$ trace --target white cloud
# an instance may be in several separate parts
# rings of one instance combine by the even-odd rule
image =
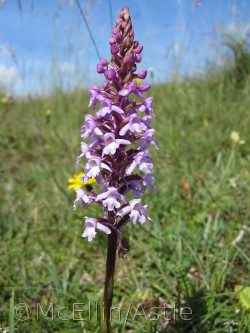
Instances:
[[[18,78],[18,74],[16,68],[13,66],[9,66],[1,65],[0,63],[0,84],[3,85],[14,84]]]

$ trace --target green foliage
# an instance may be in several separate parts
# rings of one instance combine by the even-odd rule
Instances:
[[[242,88],[250,78],[250,54],[247,43],[247,40],[242,37],[237,37],[231,34],[225,34],[225,45],[231,52],[232,61],[229,66],[226,67],[224,72],[225,78],[225,84],[233,84],[237,87]]]
[[[245,307],[248,311],[250,308],[250,287],[247,287],[245,288],[241,286],[236,286],[235,289],[236,292],[238,292],[238,297],[243,307]]]
[[[12,294],[10,299],[9,314],[9,331],[10,333],[14,333],[15,332],[14,315],[14,291],[13,289]]]
[[[149,214],[154,222],[146,227],[127,225],[126,237],[130,244],[130,254],[117,260],[113,305],[121,307],[121,319],[114,310],[113,332],[249,332],[248,312],[240,307],[235,286],[247,284],[249,259],[247,255],[247,222],[249,179],[249,114],[250,96],[249,81],[239,90],[232,92],[233,86],[224,86],[225,82],[221,77],[215,81],[208,78],[154,87],[153,92],[156,117],[153,122],[160,148],[157,152],[153,150],[157,189],[155,195],[149,192],[144,201],[149,205]],[[72,209],[75,194],[67,189],[67,180],[76,172],[82,171],[85,163],[75,166],[75,159],[80,150],[80,129],[87,111],[88,93],[79,91],[69,96],[58,91],[48,99],[36,98],[14,101],[7,109],[0,104],[1,124],[0,137],[1,141],[0,244],[0,328],[13,328],[10,312],[10,304],[26,303],[30,308],[32,316],[26,321],[15,320],[15,329],[20,332],[98,332],[98,319],[95,312],[95,302],[99,302],[104,283],[106,237],[100,233],[91,244],[81,237],[84,227],[84,212],[79,206],[75,213]],[[161,314],[164,303],[176,307],[176,319],[172,316],[168,322],[162,315],[158,320],[149,322],[142,316],[134,316],[141,302],[147,315],[151,307],[158,307]],[[72,321],[72,303],[85,303],[85,312],[75,314],[77,318],[83,317],[86,321]],[[179,307],[191,307],[193,320],[185,321],[179,317]],[[229,136],[232,130],[237,131],[246,144],[233,146]],[[59,307],[68,307],[61,315],[70,319],[65,322],[58,317]],[[36,316],[36,303],[41,303],[46,317],[39,310],[39,321]],[[99,211],[91,205],[87,216],[98,216]],[[44,111],[51,108],[50,120],[48,123]],[[88,302],[91,302],[92,316],[89,321]],[[126,324],[124,320],[131,303],[130,311]],[[54,303],[54,312],[48,307]]]

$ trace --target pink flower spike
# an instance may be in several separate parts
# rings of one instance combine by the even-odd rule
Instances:
[[[152,169],[152,158],[149,154],[148,145],[152,144],[157,150],[159,144],[153,139],[155,130],[151,128],[151,121],[154,114],[152,106],[154,98],[145,96],[152,86],[146,83],[138,84],[136,80],[144,80],[147,76],[147,70],[137,71],[137,63],[141,62],[143,46],[134,39],[134,32],[128,8],[124,7],[118,16],[112,35],[109,39],[110,47],[110,58],[101,58],[97,66],[97,72],[106,76],[100,88],[96,84],[89,90],[90,100],[89,105],[95,112],[85,116],[85,122],[81,129],[82,138],[88,140],[81,143],[81,151],[77,159],[78,163],[84,156],[85,162],[85,175],[80,178],[85,184],[90,178],[95,178],[100,191],[96,187],[89,193],[77,188],[74,209],[79,202],[86,209],[90,203],[94,202],[103,208],[103,215],[95,219],[86,217],[85,223],[86,227],[83,234],[90,241],[94,238],[98,229],[108,234],[112,233],[108,239],[109,243],[116,234],[118,246],[124,250],[121,241],[121,234],[123,229],[130,220],[134,224],[138,223],[145,225],[147,218],[147,206],[142,206],[141,198],[148,187],[154,192]],[[112,254],[116,253],[114,248]],[[134,197],[132,201],[130,196]]]

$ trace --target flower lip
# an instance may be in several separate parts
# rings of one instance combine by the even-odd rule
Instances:
[[[141,199],[133,199],[127,204],[129,205],[124,205],[117,213],[118,216],[122,216],[128,214],[129,214],[130,217],[134,225],[138,220],[143,226],[146,222],[146,219],[152,220],[148,217],[147,212],[147,205],[142,206],[141,203]]]
[[[102,231],[107,234],[111,234],[111,230],[106,226],[96,221],[98,220],[94,218],[90,218],[86,216],[85,217],[85,225],[86,227],[84,232],[82,235],[82,237],[87,237],[89,242],[93,240],[93,238],[95,238],[96,233],[95,229],[98,229]]]
[[[130,142],[129,140],[117,139],[115,138],[115,134],[113,133],[106,133],[104,136],[104,140],[105,146],[103,150],[103,154],[101,155],[106,155],[110,153],[111,153],[111,155],[115,154],[115,153],[117,149],[120,145],[126,145],[130,144]]]
[[[88,196],[85,191],[80,188],[76,188],[75,190],[76,194],[76,200],[74,202],[73,209],[76,210],[76,206],[77,206],[79,202],[82,202],[83,207],[86,209],[88,208],[88,204],[92,202],[92,201]]]
[[[121,204],[121,202],[124,203],[126,202],[124,196],[119,193],[117,188],[113,187],[109,187],[106,192],[104,192],[96,197],[96,201],[101,201],[105,208],[106,206],[110,212],[111,211],[115,208],[120,208]]]

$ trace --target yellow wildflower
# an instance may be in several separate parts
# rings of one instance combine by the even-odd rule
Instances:
[[[243,288],[243,286],[235,286],[235,291],[236,293],[239,292],[237,296],[239,299],[243,307],[247,309],[248,311],[250,308],[250,287],[247,287]]]
[[[45,116],[50,116],[51,114],[51,110],[49,108],[44,111]]]
[[[245,144],[245,140],[240,139],[239,133],[235,131],[232,131],[230,135],[230,138],[234,144],[238,144],[237,143],[240,145],[241,145]]]
[[[235,143],[239,143],[238,142],[240,139],[238,132],[234,131],[232,131],[230,135],[230,139]]]
[[[133,79],[133,81],[138,85],[140,85],[142,81],[141,79],[137,78]]]
[[[76,190],[74,189],[78,188],[82,188],[84,186],[90,185],[95,182],[96,182],[95,178],[92,178],[90,179],[85,183],[79,178],[82,177],[86,174],[82,172],[78,173],[80,174],[74,174],[73,179],[72,177],[68,179],[68,184],[69,182],[68,189]]]

